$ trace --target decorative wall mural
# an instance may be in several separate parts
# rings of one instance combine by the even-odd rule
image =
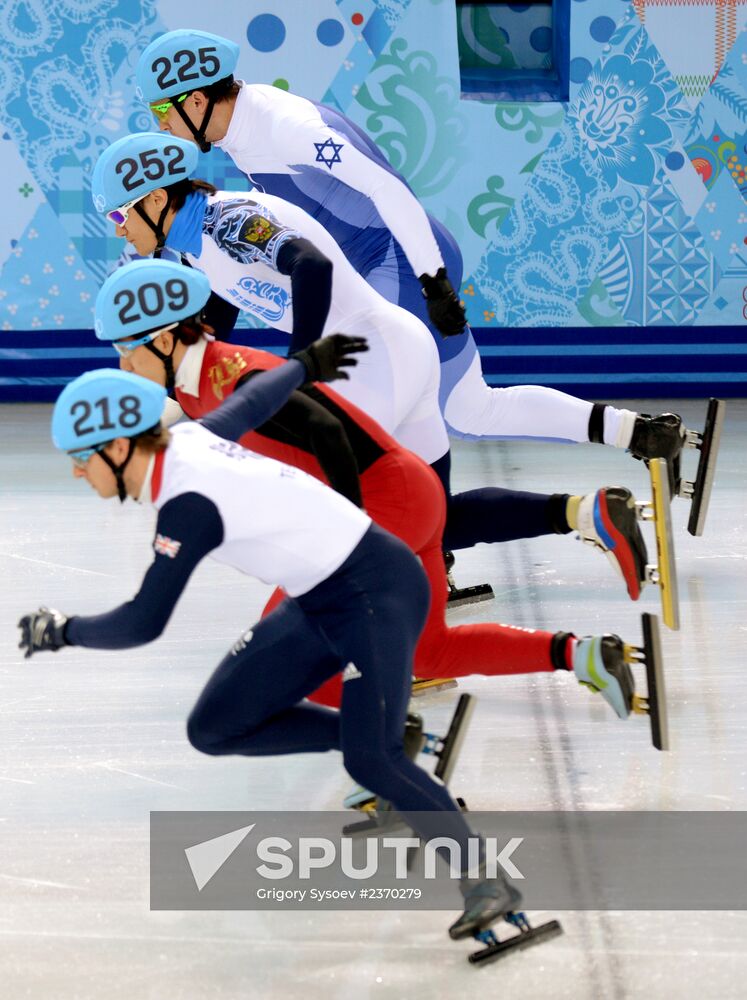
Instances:
[[[620,341],[622,329],[673,327],[744,325],[747,278],[747,0],[572,0],[570,103],[547,103],[491,104],[460,99],[459,36],[474,35],[479,18],[457,15],[453,0],[280,0],[211,6],[188,0],[10,0],[0,6],[3,59],[0,63],[0,171],[8,183],[0,234],[0,393],[37,385],[52,393],[98,348],[88,346],[95,292],[121,255],[122,244],[90,204],[90,173],[99,152],[120,135],[154,126],[133,92],[137,53],[162,31],[188,26],[229,35],[242,45],[239,75],[254,82],[273,84],[336,106],[367,131],[431,211],[453,230],[465,258],[463,297],[493,381],[501,381],[497,359],[508,328],[517,328],[516,342],[536,328],[587,328]],[[541,64],[547,27],[529,7],[512,5],[502,11],[493,52],[473,38],[474,57],[485,62],[533,57]],[[204,156],[199,173],[222,188],[246,189],[247,179],[220,153]]]

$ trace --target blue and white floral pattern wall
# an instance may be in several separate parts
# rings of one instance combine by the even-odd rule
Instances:
[[[597,342],[616,327],[627,328],[633,341],[655,328],[742,327],[747,313],[747,0],[573,0],[571,7],[571,92],[569,104],[537,103],[494,104],[461,99],[455,0],[250,0],[209,5],[187,0],[6,0],[0,6],[0,174],[6,187],[0,234],[0,393],[9,386],[58,385],[77,371],[81,358],[105,357],[87,337],[96,290],[121,253],[121,244],[90,202],[90,174],[100,150],[126,132],[151,128],[150,118],[135,99],[133,75],[138,54],[156,34],[178,27],[195,27],[232,37],[242,45],[239,75],[248,80],[273,84],[338,107],[368,131],[430,210],[451,228],[463,249],[465,268],[461,292],[486,360],[499,354],[506,328],[517,345],[538,329],[598,329]],[[201,174],[221,187],[244,189],[247,182],[220,153],[204,157]],[[524,49],[532,43],[521,3],[508,10]],[[693,329],[682,340],[697,344]]]

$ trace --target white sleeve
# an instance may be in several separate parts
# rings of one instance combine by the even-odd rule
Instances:
[[[178,421],[185,415],[179,403],[175,400],[167,397],[165,401],[161,419],[162,424],[166,427],[170,427]]]
[[[371,199],[383,221],[403,248],[408,261],[416,276],[423,274],[434,275],[444,262],[425,211],[415,196],[399,178],[354,147],[346,138],[324,124],[321,120],[290,121],[285,116],[274,124],[275,138],[284,148],[288,165],[304,164],[326,172],[331,171],[332,176]],[[330,143],[318,152],[317,147]]]

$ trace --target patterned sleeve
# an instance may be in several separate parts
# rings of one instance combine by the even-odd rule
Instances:
[[[276,269],[278,252],[288,240],[301,238],[298,231],[285,226],[265,207],[247,199],[235,200],[229,199],[212,203],[208,208],[205,219],[204,230],[222,250],[241,263],[251,263],[262,262]]]

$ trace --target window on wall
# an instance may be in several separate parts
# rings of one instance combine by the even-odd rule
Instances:
[[[539,0],[522,4],[496,0],[489,2],[473,2],[469,0],[456,0],[458,42],[462,98],[495,102],[540,101],[568,101],[570,50],[570,0]]]

